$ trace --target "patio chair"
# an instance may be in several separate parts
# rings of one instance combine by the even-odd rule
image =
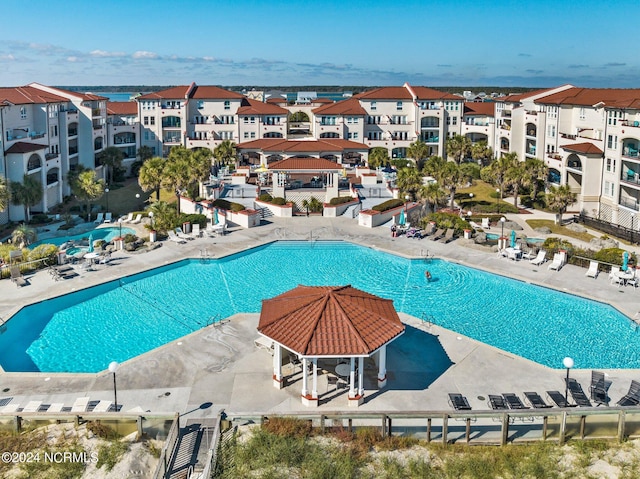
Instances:
[[[620,406],[637,406],[640,402],[640,381],[632,380],[628,391],[626,395],[621,398],[616,404]]]
[[[603,404],[608,406],[609,401],[608,396],[608,390],[611,385],[611,381],[606,381],[604,373],[597,371],[592,371],[592,377],[590,387],[589,386],[591,400],[593,400],[598,406]]]
[[[524,405],[520,398],[516,394],[512,393],[503,393],[502,395],[507,403],[510,409],[516,410],[523,409],[530,409],[525,405]]]
[[[440,242],[446,244],[454,240],[455,238],[454,239],[455,230],[451,228],[447,230],[445,234],[439,241]]]
[[[200,224],[196,223],[195,222],[192,226],[192,230],[191,235],[195,238],[199,238],[203,235],[202,234],[200,227]]]
[[[546,251],[542,249],[538,251],[537,255],[534,259],[530,260],[530,263],[536,266],[538,266],[542,264],[546,261]]]
[[[554,402],[559,408],[575,407],[575,405],[569,404],[567,399],[563,394],[558,391],[547,391],[547,394],[552,402]]]
[[[544,408],[548,408],[553,407],[546,403],[540,395],[536,392],[524,392],[525,399],[527,400],[532,407],[537,409]]]
[[[180,238],[186,240],[192,240],[193,238],[189,235],[183,232],[182,228],[180,227],[176,227],[175,230],[176,235]]]
[[[489,404],[492,410],[507,410],[510,408],[509,407],[503,396],[499,395],[489,395]]]
[[[579,382],[573,378],[565,379],[566,384],[567,382],[569,392],[578,407],[592,407],[592,404],[589,399],[584,392]]]
[[[12,265],[10,268],[11,281],[15,283],[17,287],[22,287],[28,284],[27,280],[25,279],[20,270],[20,269],[19,265]]]
[[[555,253],[552,262],[548,267],[549,270],[554,270],[559,271],[562,267],[564,263],[564,254],[562,253]]]
[[[95,221],[93,222],[96,224],[101,224],[104,220],[104,214],[102,213],[98,213]]]
[[[482,217],[481,225],[483,229],[490,229],[490,220],[488,217],[484,217],[483,219]]]
[[[112,214],[111,212],[107,212],[105,215],[105,217],[103,223],[111,223],[112,221]]]
[[[439,228],[432,236],[431,235],[429,239],[433,241],[437,241],[443,238],[445,234],[445,230],[441,228]]]
[[[95,406],[93,410],[93,412],[101,413],[108,412],[113,404],[112,401],[104,400],[100,400]]]
[[[37,412],[41,405],[42,405],[42,401],[29,401],[24,407],[21,412]]]
[[[616,266],[612,266],[611,268],[608,276],[609,280],[612,280],[619,275],[620,271],[620,267]]]
[[[465,410],[470,410],[472,409],[466,397],[460,394],[456,393],[449,393],[449,403],[454,409],[458,411]]]
[[[142,222],[142,214],[138,213],[134,219],[129,222],[132,224],[138,224]]]
[[[588,269],[585,275],[588,277],[597,278],[598,273],[598,269],[599,263],[596,261],[590,261],[590,264]]]
[[[126,223],[130,223],[133,219],[133,212],[130,212],[125,218],[124,216],[119,219],[119,222]]]
[[[166,233],[168,233],[168,236],[169,240],[178,243],[186,243],[186,240],[182,239],[183,238],[178,237],[175,231],[170,230]]]
[[[79,397],[81,398],[77,398],[71,408],[71,412],[84,412],[87,410],[89,403],[90,398],[88,397]]]

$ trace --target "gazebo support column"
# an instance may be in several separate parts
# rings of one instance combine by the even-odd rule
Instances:
[[[378,352],[378,374],[377,376],[378,388],[381,389],[385,387],[387,383],[386,370],[386,344],[380,348]]]
[[[282,349],[279,344],[275,343],[274,345],[273,364],[273,386],[277,389],[282,389],[284,386],[284,380],[282,374]]]
[[[355,379],[355,358],[351,356],[350,361],[350,369],[349,386],[348,401],[349,407],[357,407],[363,403],[364,396],[362,386],[362,372],[363,358],[359,358],[359,373],[358,371],[359,380],[358,389],[356,388]]]
[[[310,407],[318,407],[317,380],[317,359],[315,358],[311,360],[313,366],[312,389],[311,393],[307,388],[308,384],[308,380],[309,360],[303,356],[302,364],[303,370],[303,384],[301,400],[303,405]]]

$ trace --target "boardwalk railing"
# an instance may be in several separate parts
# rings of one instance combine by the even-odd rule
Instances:
[[[562,444],[570,440],[608,439],[621,440],[640,438],[640,407],[553,408],[498,411],[434,411],[326,412],[322,413],[292,412],[282,416],[310,421],[312,426],[321,430],[346,429],[350,431],[365,427],[378,429],[383,437],[395,435],[410,436],[430,442],[440,442],[445,445],[457,442],[487,445],[493,444],[502,445],[521,442],[552,441]],[[276,415],[234,414],[227,417],[235,422],[248,422],[261,423]]]

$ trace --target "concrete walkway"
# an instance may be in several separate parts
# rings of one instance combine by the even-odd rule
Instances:
[[[199,257],[205,249],[212,257],[219,257],[278,239],[342,239],[416,258],[426,253],[477,268],[610,303],[631,318],[637,313],[640,305],[640,292],[631,288],[618,288],[610,285],[605,274],[595,279],[585,277],[585,270],[568,264],[558,272],[532,266],[528,261],[512,262],[469,240],[459,239],[446,245],[430,241],[391,237],[387,228],[366,229],[358,226],[356,220],[346,218],[296,217],[292,218],[269,218],[269,223],[249,230],[234,228],[225,237],[200,238],[182,245],[167,241],[158,249],[143,254],[115,253],[113,265],[94,271],[82,271],[80,277],[56,283],[45,270],[28,277],[30,285],[19,289],[8,280],[0,281],[0,316],[5,319],[27,304],[189,257]],[[155,412],[179,412],[190,417],[213,417],[221,408],[230,413],[306,411],[300,400],[300,374],[292,374],[285,389],[277,390],[271,384],[271,357],[267,351],[254,347],[258,314],[238,314],[223,324],[206,328],[122,364],[117,374],[119,403],[123,404],[123,411],[136,407]],[[392,344],[388,353],[388,386],[384,391],[366,390],[366,401],[360,410],[448,410],[447,392],[459,392],[467,396],[473,409],[487,409],[487,394],[535,390],[542,394],[547,390],[564,390],[564,370],[548,368],[436,326],[429,326],[412,317],[402,314],[408,332]],[[31,400],[72,404],[76,397],[88,396],[92,399],[113,399],[112,374],[105,372],[91,374],[0,373],[0,397],[10,397],[22,405]],[[320,410],[347,410],[346,389],[328,389],[324,375],[319,386]],[[639,370],[608,370],[612,384],[609,394],[614,404],[627,390],[631,379],[640,379]],[[576,370],[570,373],[588,389],[590,370]],[[507,215],[527,229],[524,220],[534,215]]]

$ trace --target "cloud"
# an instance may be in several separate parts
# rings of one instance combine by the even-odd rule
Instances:
[[[624,63],[615,62],[605,63],[604,67],[620,67],[625,66],[628,64]]]
[[[127,54],[123,52],[112,52],[101,50],[94,50],[89,53],[89,55],[93,57],[104,58],[123,57]]]
[[[0,55],[0,61],[4,61],[2,62],[9,61],[15,61],[16,59],[13,54],[7,54],[5,55]]]
[[[534,75],[538,75],[544,73],[544,70],[528,69],[524,71],[527,73],[529,73]]]
[[[78,63],[82,61],[79,57],[75,56],[70,56],[66,58],[66,61],[72,63]]]
[[[520,53],[516,56],[520,57],[524,57],[527,58],[532,57],[532,55],[527,53]]]
[[[450,68],[454,65],[448,64],[438,64],[435,66],[439,67],[446,68]]]
[[[568,68],[571,69],[578,69],[589,68],[589,65],[585,64],[574,64],[572,65],[568,65]]]
[[[132,58],[137,59],[156,59],[158,58],[158,54],[152,52],[144,51],[137,51],[132,54]]]

